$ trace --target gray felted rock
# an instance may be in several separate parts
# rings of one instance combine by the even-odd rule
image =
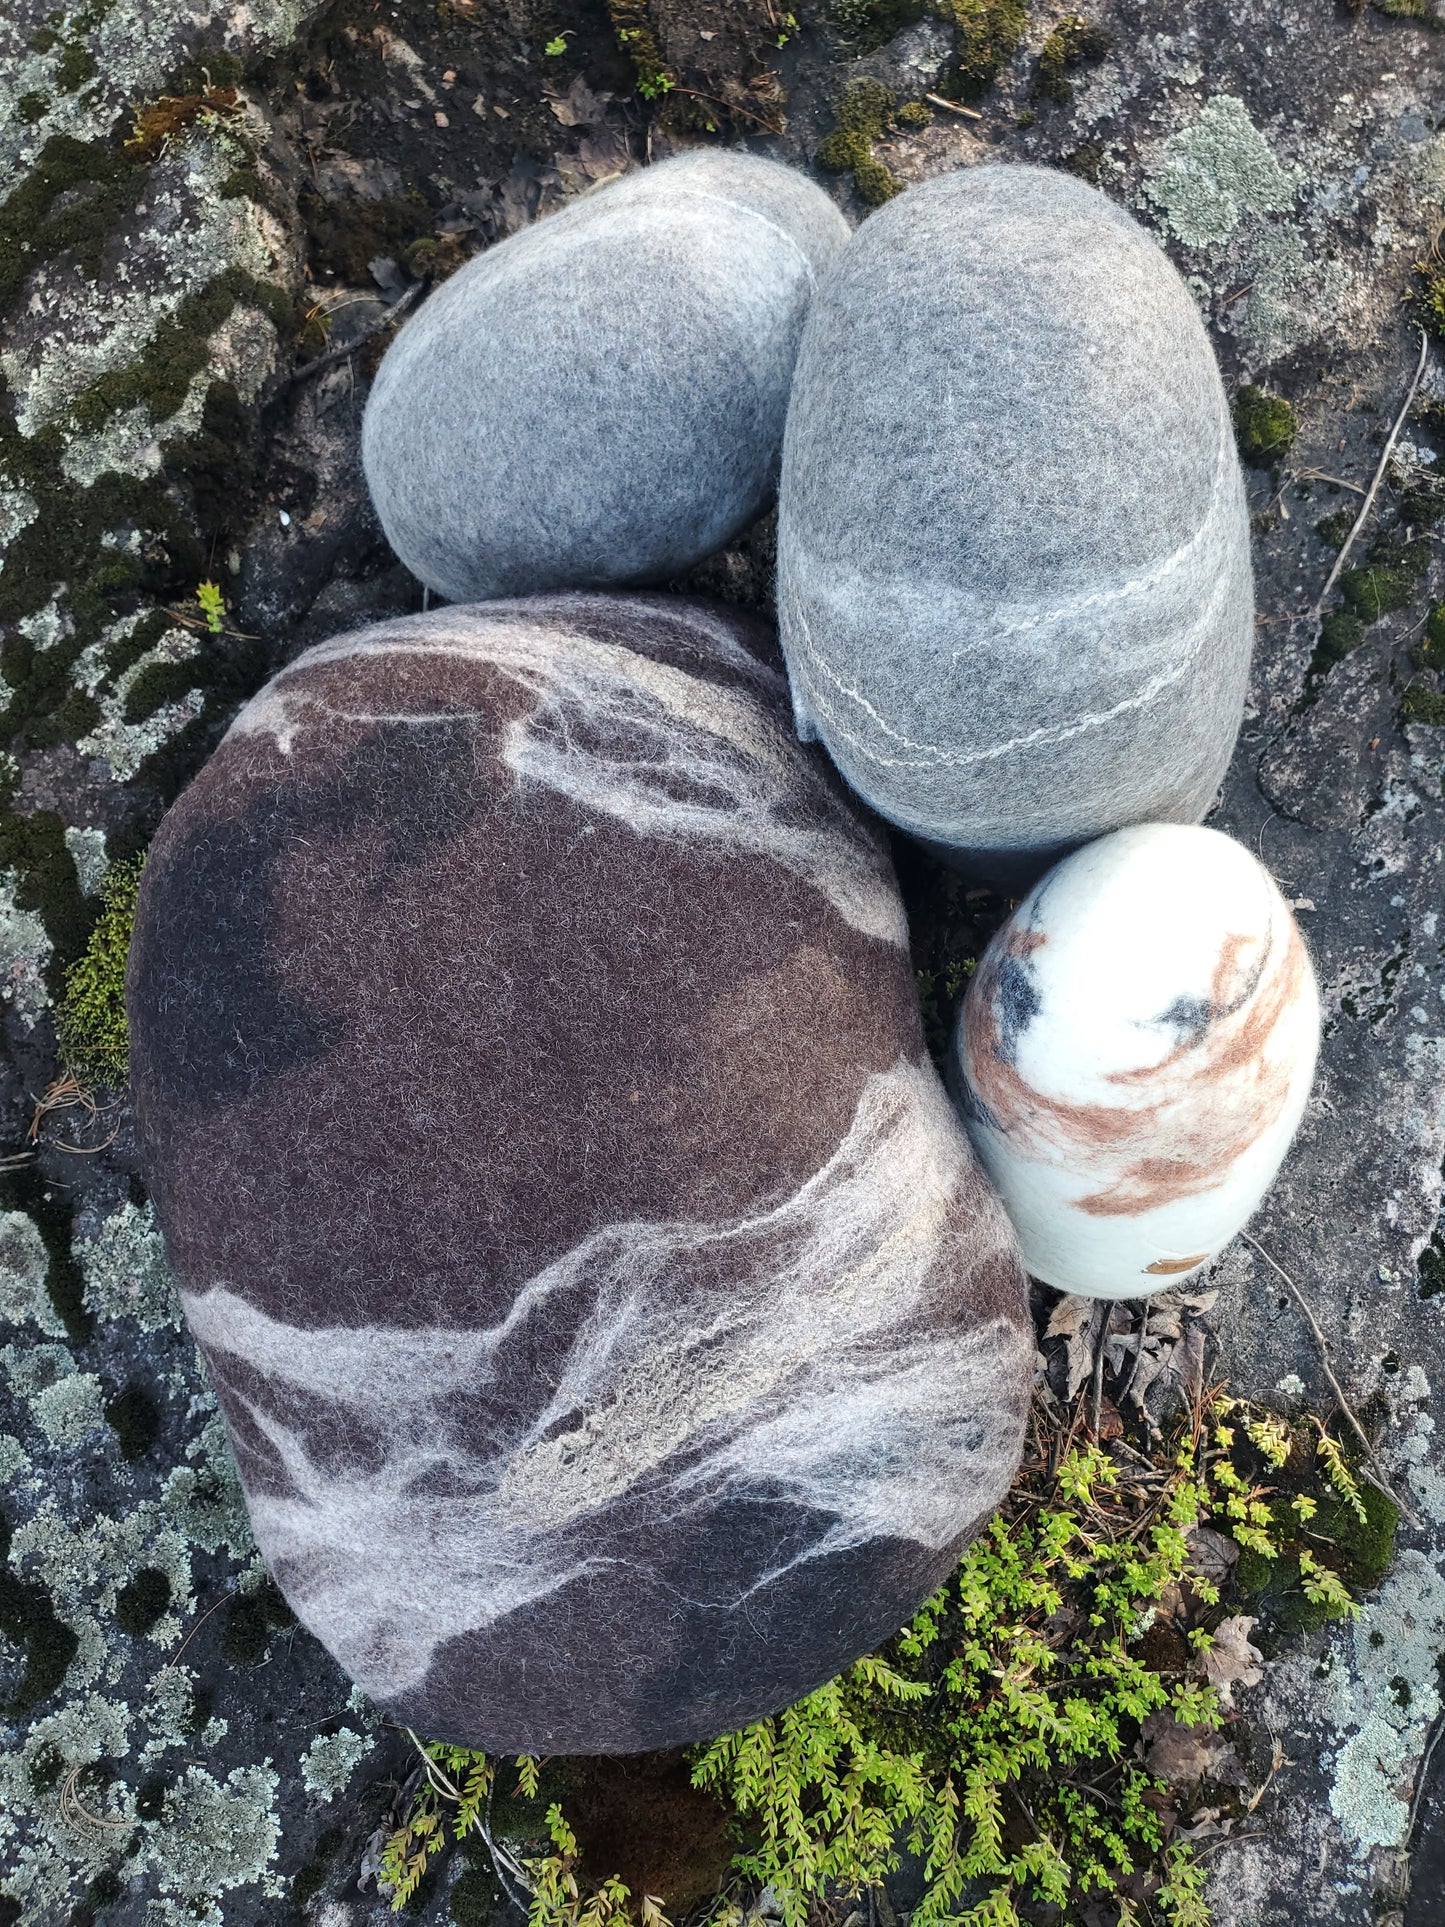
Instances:
[[[800,730],[820,735],[852,786],[891,821],[950,850],[961,865],[1002,884],[1025,880],[1075,844],[1131,822],[1199,820],[1223,776],[1241,718],[1254,621],[1248,519],[1228,409],[1209,343],[1185,284],[1148,234],[1097,191],[1063,172],[990,165],[935,178],[900,195],[863,225],[822,281],[805,328],[788,420],[779,509],[779,610]]]
[[[394,551],[422,581],[453,601],[666,579],[720,548],[758,513],[775,489],[789,387],[804,317],[818,275],[848,237],[843,217],[817,186],[793,170],[745,154],[701,151],[646,168],[583,198],[476,258],[437,291],[403,329],[380,366],[363,419],[363,462],[375,506]]]
[[[736,615],[671,599],[573,597],[449,610],[386,624],[310,650],[255,698],[161,828],[145,868],[128,981],[135,1113],[168,1250],[230,1427],[259,1545],[295,1610],[372,1696],[420,1731],[504,1752],[630,1751],[705,1738],[791,1700],[891,1633],[935,1586],[1008,1485],[1021,1443],[1034,1352],[1016,1243],[924,1052],[901,906],[885,848],[819,753],[792,739],[783,676],[753,653],[764,632]]]

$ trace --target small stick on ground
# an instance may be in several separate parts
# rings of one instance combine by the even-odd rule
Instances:
[[[1445,1713],[1437,1717],[1420,1763],[1413,1795],[1407,1829],[1401,1843],[1407,1852],[1411,1845],[1424,1796],[1429,1768],[1436,1748],[1445,1729]]]
[[[1120,1394],[1118,1402],[1121,1412],[1125,1400],[1129,1397],[1140,1370],[1148,1328],[1152,1300],[1146,1296],[1143,1302],[1142,1313],[1137,1337],[1135,1354],[1129,1377]]]
[[[294,385],[339,362],[353,354],[372,336],[388,327],[411,307],[421,290],[422,284],[418,282],[408,289],[353,340],[346,344],[326,351],[295,369],[288,379],[288,386]]]
[[[1428,362],[1429,342],[1425,330],[1421,327],[1419,360],[1403,405],[1394,423],[1358,515],[1338,555],[1312,612],[1312,619],[1318,621],[1356,539],[1369,516],[1378,490],[1402,427],[1411,410]]]
[[[1115,1300],[1102,1300],[1101,1329],[1098,1336],[1094,1365],[1091,1407],[1093,1436],[1097,1444],[1100,1432],[1105,1357]]]
[[[924,94],[924,99],[931,104],[958,116],[981,121],[984,117],[982,113],[972,108],[949,100],[935,93]]]
[[[1241,1231],[1242,1239],[1258,1253],[1285,1284],[1315,1339],[1326,1378],[1344,1416],[1357,1436],[1369,1464],[1386,1494],[1399,1509],[1402,1516],[1413,1528],[1420,1529],[1422,1523],[1398,1493],[1387,1469],[1377,1455],[1330,1364],[1328,1343],[1302,1291],[1292,1278],[1250,1234]]]

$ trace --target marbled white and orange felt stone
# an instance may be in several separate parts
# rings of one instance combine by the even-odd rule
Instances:
[[[1020,1452],[1034,1349],[1017,1246],[924,1052],[900,902],[885,845],[817,752],[797,745],[767,632],[734,613],[672,599],[577,596],[446,609],[345,636],[302,655],[253,700],[160,830],[145,871],[128,983],[136,1115],[166,1242],[229,1424],[260,1548],[295,1610],[369,1694],[422,1733],[511,1753],[630,1751],[702,1739],[782,1706],[888,1636],[935,1586],[1005,1491]]]

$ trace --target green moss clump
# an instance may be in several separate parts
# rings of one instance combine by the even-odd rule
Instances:
[[[836,127],[817,148],[817,160],[825,167],[836,172],[851,171],[860,200],[870,207],[879,206],[899,191],[901,184],[888,168],[875,158],[871,143],[882,136],[895,104],[895,96],[877,80],[865,78],[851,84],[839,106]]]
[[[342,1843],[343,1835],[339,1829],[331,1828],[324,1831],[318,1839],[314,1853],[292,1878],[291,1897],[298,1914],[303,1912],[324,1886],[328,1870]]]
[[[123,1460],[132,1462],[144,1456],[154,1444],[160,1433],[161,1419],[159,1408],[147,1392],[138,1384],[130,1384],[104,1406],[104,1416],[116,1435]]]
[[[637,91],[644,99],[657,100],[671,92],[677,83],[664,59],[647,12],[645,0],[607,0],[609,16],[618,45],[631,61],[636,75]]]
[[[16,112],[19,119],[28,124],[36,124],[43,119],[50,109],[51,102],[47,96],[38,92],[32,91],[21,96],[16,104]]]
[[[76,248],[82,267],[92,276],[98,272],[100,252],[106,237],[134,206],[144,185],[145,164],[119,154],[107,143],[85,143],[59,134],[47,140],[28,176],[0,208],[0,311],[12,306],[28,273],[63,251]],[[64,207],[54,209],[63,196]],[[24,101],[18,107],[24,118]]]
[[[1422,685],[1412,683],[1406,690],[1402,705],[1402,714],[1407,722],[1439,727],[1445,726],[1445,695],[1425,689]]]
[[[828,19],[849,40],[853,52],[858,55],[869,53],[886,44],[905,27],[920,17],[922,10],[921,0],[830,0]]]
[[[1359,646],[1364,636],[1364,625],[1358,616],[1344,610],[1331,610],[1321,620],[1319,639],[1310,664],[1311,673],[1316,676],[1326,674],[1328,670]]]
[[[311,189],[304,189],[297,200],[306,235],[308,264],[314,276],[334,276],[348,285],[363,286],[370,284],[369,263],[376,256],[399,256],[410,244],[433,231],[433,215],[427,201],[414,190],[372,201],[327,200]]]
[[[78,1636],[58,1618],[48,1595],[40,1585],[24,1581],[7,1565],[12,1530],[8,1522],[0,1515],[0,1633],[25,1652],[25,1669],[17,1688],[0,1710],[12,1720],[27,1714],[60,1687],[79,1646]]]
[[[1080,14],[1066,15],[1049,35],[1041,50],[1031,97],[1047,99],[1059,104],[1067,104],[1073,96],[1073,86],[1067,77],[1067,69],[1100,60],[1108,53],[1112,45],[1112,36],[1107,29],[1088,21]]]
[[[1428,616],[1424,636],[1418,652],[1422,666],[1437,670],[1445,670],[1445,601],[1433,604]]]
[[[473,1866],[463,1873],[452,1888],[450,1899],[450,1917],[455,1927],[489,1927],[498,1914],[502,1898],[496,1879],[480,1866]]]
[[[68,45],[57,64],[56,79],[61,92],[68,95],[78,92],[97,73],[97,62],[87,47],[81,44]]]
[[[142,859],[112,867],[102,888],[100,912],[81,958],[67,971],[64,996],[57,1015],[57,1044],[62,1063],[82,1084],[123,1087],[128,1073],[129,1039],[125,1005],[125,975],[139,889]]]
[[[1100,142],[1086,142],[1062,157],[1061,167],[1097,188],[1101,183],[1104,148]]]
[[[171,1604],[172,1592],[170,1580],[163,1571],[154,1567],[141,1567],[116,1596],[115,1617],[121,1629],[134,1637],[144,1636]]]
[[[1315,532],[1326,545],[1337,552],[1342,548],[1354,525],[1355,514],[1348,509],[1342,509],[1320,519],[1315,526]]]
[[[916,100],[907,103],[900,108],[896,115],[897,123],[903,127],[917,130],[931,125],[935,117],[932,111],[924,101]]]
[[[234,1665],[259,1665],[265,1659],[271,1629],[295,1625],[295,1616],[272,1581],[267,1579],[253,1591],[236,1595],[228,1607],[219,1642],[222,1655]]]
[[[143,402],[157,424],[178,412],[195,377],[207,367],[210,339],[238,305],[249,304],[268,314],[284,340],[291,340],[299,330],[301,320],[290,297],[281,288],[265,283],[240,268],[230,268],[181,303],[157,328],[138,362],[103,375],[74,401],[71,412],[76,425],[91,432],[101,429],[112,414]]]
[[[1017,51],[1027,25],[1027,0],[937,0],[937,11],[952,21],[955,27],[957,65],[949,86],[964,101],[975,102],[985,96]]]
[[[1250,466],[1268,466],[1282,459],[1292,446],[1297,434],[1297,420],[1291,404],[1282,397],[1270,394],[1256,386],[1244,385],[1237,393],[1234,404],[1234,419],[1236,438],[1241,458]]]
[[[1373,545],[1363,567],[1346,570],[1339,579],[1340,592],[1349,607],[1367,626],[1409,605],[1429,558],[1428,545],[1420,541],[1402,547],[1383,539]]]

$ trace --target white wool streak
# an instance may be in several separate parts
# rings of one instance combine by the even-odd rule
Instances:
[[[900,730],[866,694],[841,676],[815,643],[796,582],[780,585],[792,623],[792,644],[818,680],[807,692],[807,705],[872,766],[895,768],[965,767],[996,761],[1019,751],[1064,742],[1151,703],[1191,671],[1204,641],[1216,635],[1219,609],[1229,592],[1228,578],[1218,569],[1210,575],[1207,592],[1176,611],[1171,622],[1156,619],[1158,667],[1136,689],[1107,708],[1036,727],[1012,738],[959,749],[917,739]],[[1138,618],[1161,603],[1183,573],[1186,587],[1197,577],[1201,558],[1218,542],[1220,527],[1229,515],[1233,449],[1221,440],[1208,509],[1198,529],[1181,545],[1138,575],[1050,603],[1037,598],[1007,604],[984,599],[957,582],[889,584],[888,594],[925,614],[946,609],[963,638],[951,654],[955,666],[1002,642],[1023,639],[1037,648],[1050,627],[1073,623],[1086,614],[1108,614],[1121,625],[1131,620],[1140,629],[1132,651],[1136,667],[1143,669],[1149,658],[1149,625]],[[864,607],[880,599],[864,579],[833,575],[836,600]],[[845,705],[864,711],[873,727],[895,746],[892,755],[861,738]]]
[[[867,936],[907,949],[907,929],[882,844],[827,781],[821,764],[805,754],[758,700],[626,649],[566,629],[501,618],[449,627],[444,612],[431,623],[345,637],[313,649],[277,675],[238,715],[232,734],[269,733],[287,755],[295,734],[318,714],[360,724],[456,724],[458,709],[385,713],[340,709],[307,681],[309,670],[358,657],[455,656],[485,662],[536,697],[534,712],[506,728],[501,758],[520,780],[535,782],[622,822],[639,835],[721,845],[765,857],[815,887],[850,926]],[[731,649],[754,677],[783,684],[728,636]],[[715,646],[722,626],[699,624]],[[661,614],[643,604],[634,613]]]
[[[794,1194],[752,1218],[717,1223],[625,1222],[602,1228],[523,1286],[503,1320],[489,1329],[297,1328],[265,1315],[222,1284],[186,1299],[187,1318],[224,1378],[228,1358],[250,1366],[264,1389],[230,1394],[272,1444],[293,1489],[280,1495],[254,1483],[249,1496],[255,1536],[297,1610],[368,1692],[385,1701],[421,1684],[436,1648],[616,1561],[588,1550],[608,1541],[605,1508],[631,1494],[660,1522],[712,1506],[732,1491],[818,1512],[831,1521],[800,1559],[896,1537],[941,1550],[1003,1496],[1013,1462],[996,1410],[999,1362],[1011,1339],[1002,1322],[961,1323],[955,1298],[974,1234],[968,1154],[942,1088],[929,1071],[902,1062],[866,1082],[848,1133],[830,1160]],[[535,1361],[539,1332],[565,1350],[513,1436],[475,1437],[465,1419],[506,1378],[508,1354]],[[354,1468],[316,1464],[295,1421],[298,1394],[381,1444]],[[739,1600],[777,1574],[739,1573]],[[629,1533],[626,1558],[644,1565],[647,1548]]]

